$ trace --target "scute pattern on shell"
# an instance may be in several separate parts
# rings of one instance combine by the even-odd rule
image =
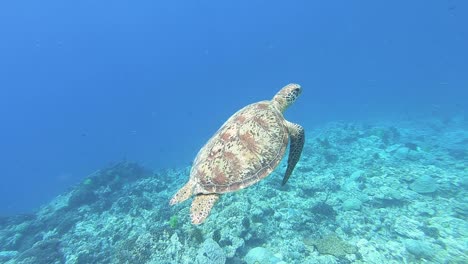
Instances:
[[[225,123],[199,152],[192,167],[191,176],[199,185],[195,193],[224,193],[244,188],[253,184],[264,178],[271,173],[281,160],[288,144],[289,136],[287,128],[284,123],[283,115],[268,101],[264,101],[249,105],[240,110],[231,117]]]

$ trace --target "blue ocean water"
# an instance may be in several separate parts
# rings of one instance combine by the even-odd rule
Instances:
[[[26,1],[2,1],[0,7],[0,216],[32,212],[82,181],[87,175],[116,161],[131,160],[151,169],[168,169],[189,166],[199,149],[228,117],[247,104],[271,98],[283,86],[292,82],[301,84],[303,91],[301,98],[286,114],[288,120],[299,122],[309,131],[328,122],[345,121],[385,120],[395,116],[417,116],[447,118],[466,114],[468,105],[468,2],[459,0],[431,1],[424,0],[408,1],[268,1],[264,0],[242,1],[88,1]]]
[[[0,193],[0,214],[28,212],[80,180],[83,176],[108,162],[126,158],[139,161],[153,167],[170,167],[189,163],[198,149],[226,118],[245,104],[269,98],[286,83],[297,82],[304,87],[303,102],[288,114],[292,119],[303,120],[310,125],[332,119],[365,118],[371,115],[436,109],[442,112],[466,110],[468,57],[467,4],[463,1],[400,1],[389,3],[382,1],[365,1],[358,3],[346,1],[291,1],[243,1],[229,2],[207,1],[141,1],[134,3],[127,1],[79,1],[3,2],[0,7],[0,110],[2,125],[0,132],[2,181]]]

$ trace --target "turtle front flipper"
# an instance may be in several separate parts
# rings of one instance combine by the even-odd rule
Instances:
[[[212,193],[214,194],[200,194],[196,195],[192,203],[191,210],[191,219],[193,224],[201,224],[206,219],[210,212],[213,206],[219,198],[218,194]]]
[[[304,144],[305,138],[305,133],[303,127],[297,124],[286,121],[286,125],[289,131],[290,139],[290,147],[288,161],[287,169],[284,177],[282,182],[282,186],[286,184],[294,169],[301,155]]]

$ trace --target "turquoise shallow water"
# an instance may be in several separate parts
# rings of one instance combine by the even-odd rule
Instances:
[[[152,171],[134,162],[122,161],[99,170],[89,175],[82,182],[44,206],[35,213],[0,219],[0,262],[6,263],[275,263],[464,263],[468,260],[466,249],[468,241],[467,203],[468,179],[468,123],[463,115],[455,115],[443,119],[434,117],[360,122],[332,122],[309,128],[303,155],[293,175],[287,185],[280,187],[285,167],[284,162],[268,177],[254,186],[222,196],[205,223],[197,226],[190,224],[188,201],[171,208],[168,203],[170,197],[186,182],[190,167]]]

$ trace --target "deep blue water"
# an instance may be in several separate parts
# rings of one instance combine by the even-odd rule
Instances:
[[[468,2],[459,0],[433,1],[258,1],[46,1],[2,1],[0,8],[0,215],[31,211],[109,162],[130,159],[155,169],[189,165],[199,148],[234,111],[249,103],[270,98],[284,85],[290,82],[300,83],[304,90],[303,95],[286,114],[289,120],[311,127],[317,124],[337,120],[382,119],[397,113],[415,114],[426,113],[450,114],[467,110],[468,82]]]

